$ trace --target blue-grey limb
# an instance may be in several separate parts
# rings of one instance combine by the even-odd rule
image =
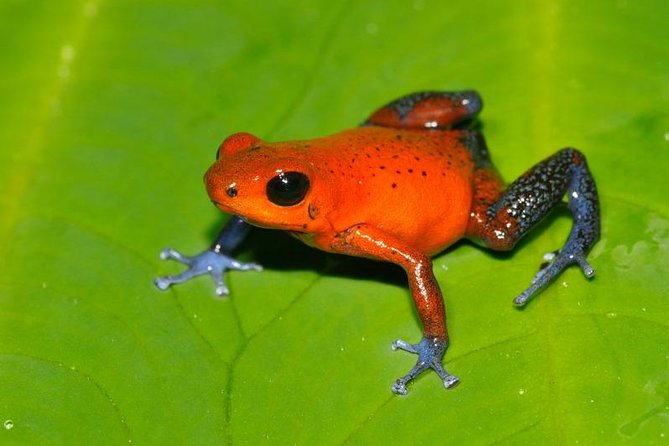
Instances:
[[[243,242],[252,227],[239,216],[232,216],[210,248],[194,256],[186,256],[171,248],[166,248],[161,251],[160,256],[163,260],[172,259],[189,266],[186,270],[179,274],[159,277],[154,280],[155,285],[162,290],[168,289],[171,285],[184,282],[193,277],[207,274],[211,276],[216,285],[216,293],[219,297],[228,295],[229,291],[224,279],[224,273],[229,270],[246,271],[250,270],[261,271],[262,267],[258,264],[241,262],[230,256],[231,252]]]

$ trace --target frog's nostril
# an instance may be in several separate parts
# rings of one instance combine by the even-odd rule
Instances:
[[[233,198],[237,196],[238,193],[236,187],[232,186],[226,189],[226,193],[229,197]]]

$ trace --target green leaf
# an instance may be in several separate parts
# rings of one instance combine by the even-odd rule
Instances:
[[[669,433],[669,212],[666,170],[669,165],[669,3],[661,1],[449,2],[245,2],[11,1],[0,3],[0,215],[0,423],[0,443],[19,444],[177,444],[342,444],[513,443],[648,444],[665,442]],[[416,358],[390,350],[390,342],[399,337],[417,341],[421,330],[400,271],[394,267],[320,253],[276,232],[257,230],[240,255],[265,264],[264,273],[229,273],[232,298],[215,299],[211,282],[203,277],[161,294],[152,284],[154,276],[180,270],[157,259],[166,244],[194,253],[207,246],[224,219],[209,203],[200,180],[222,138],[235,131],[250,131],[270,140],[318,137],[356,124],[381,104],[413,90],[477,88],[487,104],[481,118],[496,165],[508,181],[564,145],[578,146],[587,156],[601,193],[603,236],[589,257],[598,277],[588,282],[576,267],[570,269],[521,312],[510,301],[527,286],[544,253],[562,246],[571,223],[563,212],[546,220],[511,254],[499,255],[461,242],[435,259],[434,267],[446,298],[452,343],[444,362],[463,382],[447,392],[432,372],[412,383],[408,397],[392,396],[389,386]]]

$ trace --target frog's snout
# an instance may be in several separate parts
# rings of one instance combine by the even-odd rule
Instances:
[[[212,202],[218,207],[225,206],[229,199],[234,198],[238,195],[238,187],[237,183],[229,178],[225,178],[226,175],[222,175],[220,170],[214,163],[204,175],[204,181],[207,192]]]

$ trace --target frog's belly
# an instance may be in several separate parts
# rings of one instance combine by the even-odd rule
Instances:
[[[441,180],[407,183],[400,183],[394,188],[390,182],[386,193],[355,197],[355,201],[348,202],[341,207],[341,212],[335,212],[334,225],[339,232],[357,224],[366,224],[376,228],[403,242],[409,247],[430,255],[436,254],[459,239],[465,234],[471,208],[472,196],[471,178],[465,175],[452,175]]]
[[[394,220],[388,221],[384,218],[379,219],[376,225],[385,232],[389,233],[414,248],[433,256],[464,236],[467,226],[472,198],[469,189],[459,189],[455,191],[449,188],[449,192],[428,200],[417,198],[410,202],[398,203],[391,214],[394,214]]]

